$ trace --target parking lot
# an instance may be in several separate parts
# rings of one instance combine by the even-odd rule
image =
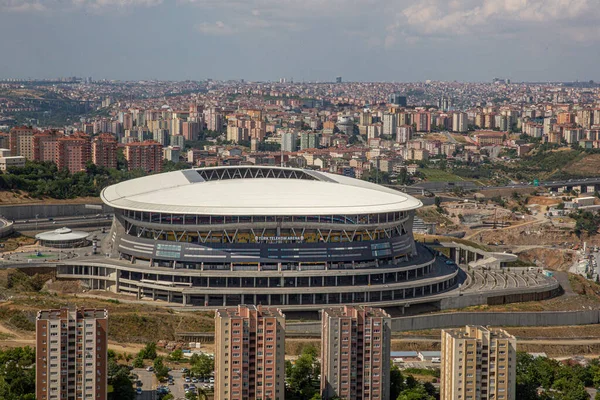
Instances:
[[[142,389],[142,393],[136,396],[136,400],[156,400],[155,383],[155,378],[154,373],[141,368],[135,368],[132,372],[138,375],[138,379],[142,382],[142,386],[140,388]],[[137,389],[137,385],[135,385]]]

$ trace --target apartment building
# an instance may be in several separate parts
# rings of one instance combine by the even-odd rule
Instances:
[[[107,133],[103,133],[94,138],[92,144],[92,161],[95,165],[107,168],[117,168],[117,143],[116,138],[112,135]]]
[[[488,328],[481,326],[467,326],[463,329],[442,330],[440,396],[440,400],[514,400],[516,395],[516,338],[501,329]]]
[[[58,163],[58,149],[59,139],[64,136],[61,132],[47,130],[47,131],[36,133],[33,137],[33,151],[34,155],[33,159],[37,161]]]
[[[240,305],[236,308],[216,309],[215,320],[215,400],[284,400],[285,392],[284,382],[285,378],[285,317],[279,309],[248,305]]]
[[[82,308],[74,310],[64,309],[39,310],[36,321],[36,399],[41,400],[73,400],[84,399],[107,400],[107,331],[108,315],[106,309],[88,309]]]
[[[390,360],[391,318],[383,309],[367,307],[344,306],[343,308],[330,308],[322,311],[321,360],[321,393],[323,400],[337,397],[349,400],[388,400],[390,395]]]
[[[23,126],[21,127],[16,127],[11,129],[9,133],[9,145],[11,152],[11,156],[22,156],[29,160],[34,160],[33,139],[34,135],[37,131],[35,129]]]
[[[128,163],[128,170],[141,169],[145,171],[159,172],[162,170],[163,156],[162,146],[160,143],[149,140],[142,142],[136,142],[130,143],[125,146],[125,157]]]
[[[72,174],[80,171],[85,171],[87,162],[91,160],[91,146],[90,137],[82,132],[77,132],[72,135],[63,137],[58,139],[58,155],[57,166],[59,170],[64,169],[68,169]]]

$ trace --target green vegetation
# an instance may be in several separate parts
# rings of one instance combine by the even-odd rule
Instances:
[[[579,238],[584,232],[589,235],[593,235],[597,233],[600,226],[600,215],[589,211],[578,210],[578,211],[571,214],[568,216],[576,221],[574,232]]]
[[[600,383],[600,363],[598,359],[591,361],[589,365],[585,367],[578,364],[573,365],[542,357],[535,358],[526,353],[517,352],[517,398],[524,400],[552,399],[559,400],[586,400],[590,398],[584,387],[599,387]]]
[[[403,400],[434,400],[436,395],[436,388],[430,383],[422,383],[418,381],[411,375],[404,376],[403,372],[406,373],[407,371],[401,371],[397,366],[393,365],[390,372],[390,399]],[[422,369],[415,369],[420,372]]]
[[[151,342],[146,344],[145,348],[143,349],[139,352],[137,357],[142,359],[146,359],[155,360],[157,357],[156,344],[155,342]]]
[[[190,360],[191,367],[190,368],[190,374],[197,377],[205,378],[209,377],[213,374],[214,368],[214,358],[204,354],[197,355],[193,354]]]
[[[133,381],[127,366],[118,364],[116,355],[114,351],[108,350],[108,384],[112,391],[108,395],[108,400],[133,400],[135,397],[135,392],[132,385]]]
[[[431,376],[436,378],[440,378],[440,370],[436,368],[437,369],[421,368],[407,368],[403,370],[404,373],[414,375],[418,375]]]
[[[25,166],[9,168],[8,173],[0,175],[0,189],[28,191],[31,196],[36,198],[49,197],[59,199],[66,199],[87,196],[98,196],[103,188],[116,183],[145,175],[144,171],[128,171],[99,167],[89,162],[85,171],[72,174],[65,170],[59,170],[55,164],[50,162],[41,162],[27,161]]]
[[[29,347],[22,348],[18,347],[0,352],[0,398],[4,400],[35,400],[35,350]]]
[[[159,356],[154,359],[153,368],[154,368],[154,372],[158,380],[161,381],[167,378],[169,371],[168,367],[164,364],[163,359],[164,361],[163,357]]]
[[[293,364],[288,360],[286,363],[286,380],[288,384],[286,388],[286,399],[295,400],[302,400],[315,398],[320,399],[319,388],[319,382],[318,377],[320,373],[320,365],[317,359],[318,352],[315,346],[308,346],[303,349],[302,353]]]
[[[419,173],[423,175],[427,181],[434,182],[456,182],[465,181],[461,177],[453,173],[445,171],[441,169],[427,168],[422,168],[424,169],[419,169]]]

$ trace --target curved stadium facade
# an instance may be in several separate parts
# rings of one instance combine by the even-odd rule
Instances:
[[[394,305],[434,296],[457,287],[458,269],[436,260],[435,254],[427,248],[415,243],[412,232],[414,213],[423,204],[406,194],[374,184],[338,175],[299,169],[258,166],[237,166],[183,170],[144,177],[113,185],[102,192],[102,200],[114,209],[115,218],[104,248],[111,256],[76,265],[60,265],[59,274],[64,277],[88,279],[90,287],[188,305],[216,307],[243,304],[277,305],[293,309],[316,308],[328,304],[365,304]]]

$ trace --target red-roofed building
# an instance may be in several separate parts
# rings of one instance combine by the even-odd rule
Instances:
[[[162,145],[160,143],[150,140],[142,142],[136,142],[130,143],[125,146],[125,157],[128,161],[128,170],[141,169],[148,172],[161,172],[162,169],[163,159]]]
[[[90,137],[86,134],[82,132],[77,132],[70,136],[63,137],[58,139],[58,160],[57,165],[59,169],[68,169],[72,174],[80,171],[85,171],[87,162],[91,160],[91,148]]]
[[[92,162],[98,166],[109,168],[117,168],[117,142],[114,136],[108,133],[102,133],[93,139],[92,146]]]

